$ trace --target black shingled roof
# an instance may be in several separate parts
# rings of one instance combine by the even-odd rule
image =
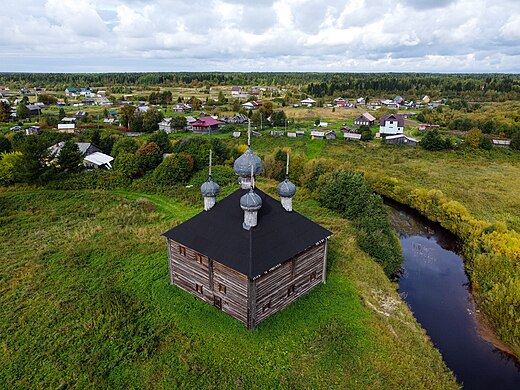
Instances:
[[[286,261],[322,240],[333,234],[314,222],[294,211],[288,212],[283,209],[281,203],[258,189],[254,191],[261,197],[263,204],[258,213],[258,222],[257,226],[248,231],[242,227],[244,213],[239,204],[241,196],[248,191],[240,189],[218,202],[210,211],[204,211],[164,233],[166,237],[224,264],[252,279]]]

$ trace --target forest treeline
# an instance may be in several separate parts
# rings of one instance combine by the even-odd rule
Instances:
[[[12,88],[31,87],[38,86],[58,90],[68,87],[112,87],[116,93],[120,93],[118,88],[134,86],[165,86],[170,87],[185,86],[196,87],[226,85],[261,85],[281,88],[296,89],[305,94],[316,97],[351,96],[373,97],[388,96],[399,94],[406,98],[427,95],[438,98],[443,97],[449,98],[458,97],[481,101],[500,101],[520,99],[520,75],[514,74],[444,74],[422,73],[279,73],[263,72],[241,73],[209,72],[160,72],[158,73],[87,73],[83,74],[65,73],[0,73],[0,85],[6,85]]]

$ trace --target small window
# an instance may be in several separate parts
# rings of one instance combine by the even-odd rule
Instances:
[[[186,248],[182,246],[179,246],[179,254],[183,256],[186,256]]]
[[[271,307],[271,301],[270,301],[264,305],[262,309],[263,314],[264,313],[270,309]]]
[[[198,284],[196,284],[196,291],[201,294],[203,294],[203,286]]]
[[[203,262],[202,255],[198,254],[196,254],[196,259],[198,263],[202,264]]]
[[[295,292],[295,286],[294,284],[292,285],[288,288],[288,292],[287,295],[290,296]]]
[[[226,286],[220,283],[219,282],[218,287],[219,292],[224,293],[222,294],[226,294]]]
[[[315,280],[316,278],[316,271],[315,271],[311,273],[309,277],[309,282],[311,282]]]

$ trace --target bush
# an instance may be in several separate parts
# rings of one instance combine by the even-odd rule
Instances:
[[[112,156],[116,158],[119,154],[123,152],[130,153],[134,153],[138,150],[139,146],[136,140],[132,138],[128,137],[125,137],[115,142],[112,149]]]
[[[482,138],[482,131],[476,128],[472,128],[467,134],[465,139],[466,143],[472,147],[476,148],[480,146]]]
[[[425,135],[419,144],[422,147],[427,150],[434,151],[438,151],[448,149],[451,147],[451,142],[447,139],[443,139],[438,131],[439,130],[430,130],[432,131],[427,131]]]
[[[204,137],[198,137],[194,138],[189,138],[183,139],[173,146],[173,152],[178,153],[184,152],[193,157],[195,166],[193,167],[196,171],[207,168],[209,164],[209,150],[213,149],[213,163],[217,164],[221,164],[229,158],[229,149],[219,138],[213,138],[209,139]]]
[[[194,164],[192,157],[185,153],[174,153],[167,157],[154,171],[154,180],[158,183],[164,185],[168,185],[181,182],[186,182],[192,175]]]
[[[520,150],[520,130],[518,130],[512,135],[511,140],[511,142],[510,147],[515,150]]]
[[[381,197],[375,194],[361,174],[343,170],[336,170],[326,178],[319,195],[321,205],[337,211],[353,222],[357,229],[357,242],[360,247],[382,265],[387,276],[392,277],[399,273],[402,261],[401,251],[399,242],[391,226]]]
[[[131,153],[125,152],[120,152],[114,162],[114,170],[121,173],[124,176],[130,179],[137,177],[139,172],[139,164],[138,157]]]
[[[222,186],[237,182],[237,177],[232,167],[220,165],[212,166],[212,176],[215,182]],[[194,187],[199,188],[208,178],[208,170],[201,170],[194,174],[190,182]]]
[[[137,158],[138,156],[139,168],[144,172],[151,171],[157,167],[161,163],[162,159],[162,154],[160,149],[156,142],[149,142],[140,147],[136,153]]]

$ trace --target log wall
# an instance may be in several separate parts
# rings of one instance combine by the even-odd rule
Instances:
[[[321,243],[310,248],[280,266],[274,270],[254,280],[256,291],[255,316],[253,327],[271,315],[280,310],[318,285],[323,281],[325,250],[327,242],[326,240]]]
[[[300,297],[324,281],[325,263],[327,240],[311,247],[267,273],[253,280],[217,261],[179,244],[173,240],[169,240],[169,265],[171,282],[196,297],[214,306],[240,321],[249,328],[253,328],[260,322]]]
[[[248,326],[248,319],[247,301],[248,291],[248,277],[228,267],[172,240],[169,240],[169,265],[171,282],[184,290],[207,303],[215,306]],[[202,292],[198,291],[196,286],[202,286]]]

